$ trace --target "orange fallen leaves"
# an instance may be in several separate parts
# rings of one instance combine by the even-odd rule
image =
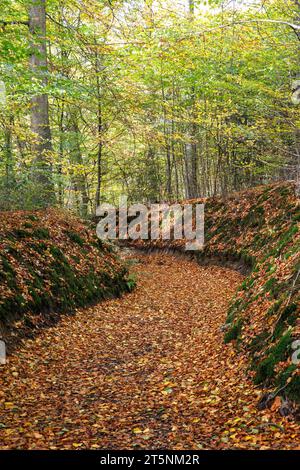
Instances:
[[[224,323],[228,302],[241,279],[241,275],[229,269],[212,266],[202,267],[191,261],[163,254],[150,256],[138,255],[142,262],[135,266],[139,280],[137,289],[123,298],[106,301],[94,307],[78,310],[75,316],[62,318],[59,324],[41,332],[38,338],[29,340],[11,357],[7,367],[1,369],[0,419],[0,448],[5,449],[136,449],[141,448],[196,449],[295,449],[299,442],[299,425],[280,416],[275,409],[259,412],[256,406],[259,393],[247,375],[247,362],[243,355],[236,352],[231,345],[225,346],[220,326]],[[10,374],[13,369],[18,376]]]

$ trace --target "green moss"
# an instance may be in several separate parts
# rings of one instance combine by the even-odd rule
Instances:
[[[17,289],[16,278],[16,274],[14,269],[10,263],[6,258],[5,256],[1,255],[0,257],[2,264],[2,268],[0,264],[0,280],[6,282],[8,287],[13,290]]]
[[[251,267],[249,268],[253,268],[254,267],[256,263],[256,259],[246,251],[244,250],[242,250],[240,254],[240,255],[241,260],[246,264],[244,265]]]
[[[65,256],[61,250],[57,247],[53,245],[49,247],[49,250],[53,257],[59,260],[67,262],[65,261],[67,261]]]
[[[250,289],[254,284],[255,282],[255,278],[250,276],[249,277],[245,279],[241,285],[241,289],[245,291]]]
[[[242,319],[238,319],[230,328],[225,335],[224,340],[224,341],[226,344],[234,340],[238,340],[241,334],[242,329],[243,321]]]
[[[55,240],[50,240],[49,230],[43,226],[37,227],[31,223],[39,218],[29,215],[25,219],[25,223],[20,220],[20,227],[16,227],[13,231],[7,232],[3,238],[5,242],[2,255],[0,253],[0,282],[7,287],[7,298],[5,294],[0,300],[0,321],[9,323],[11,319],[23,317],[28,312],[35,312],[42,316],[51,318],[60,313],[73,311],[75,307],[87,305],[102,299],[112,297],[131,290],[135,284],[135,279],[128,275],[127,269],[118,260],[116,255],[108,256],[107,246],[97,239],[92,232],[86,232],[99,252],[94,252],[96,260],[85,260],[89,270],[82,272],[80,264],[82,254],[85,249],[90,253],[90,243],[84,241],[80,233],[76,233],[76,229],[65,232],[69,239],[75,244],[72,249],[67,246],[71,262],[63,250],[64,237],[59,239],[59,246],[55,245]],[[23,282],[18,283],[14,266],[18,266],[18,271],[24,272]],[[58,217],[58,227],[61,223],[60,230],[64,230],[64,218],[60,222]],[[23,291],[28,292],[30,296],[21,295]],[[103,270],[99,270],[100,262]],[[108,250],[113,251],[110,245]],[[18,249],[13,247],[18,245]]]
[[[0,281],[6,283],[8,287],[12,290],[14,294],[13,297],[5,298],[5,297],[0,299],[0,317],[3,322],[7,322],[9,318],[14,317],[23,309],[24,301],[16,281],[16,275],[15,271],[8,260],[2,254],[0,257],[1,258]]]
[[[278,342],[278,343],[267,352],[267,357],[257,366],[254,381],[255,384],[259,384],[267,380],[270,380],[274,375],[274,369],[277,363],[286,359],[290,351],[291,337],[291,331],[288,331]]]
[[[26,218],[32,221],[39,221],[39,220],[38,216],[32,214],[28,214],[27,213]]]
[[[12,246],[10,245],[5,247],[5,251],[9,254],[11,254],[16,260],[20,261],[22,258],[22,253]]]
[[[294,237],[298,232],[298,228],[296,224],[290,227],[280,238],[278,243],[275,249],[273,250],[272,250],[271,254],[276,256],[280,255],[284,248],[285,247],[292,241]]]
[[[32,306],[33,311],[38,311],[38,312],[44,307],[43,296],[42,296],[36,292],[37,291],[33,288],[29,290],[29,292],[33,299],[31,304]]]
[[[285,391],[286,395],[292,400],[296,401],[299,405],[300,403],[300,376],[298,375],[297,375],[293,377],[291,381],[288,385]]]
[[[287,282],[279,282],[278,279],[274,278],[270,278],[265,284],[263,288],[263,292],[265,293],[269,293],[274,299],[276,299],[287,289],[285,288],[289,286]]]
[[[298,317],[297,305],[298,304],[294,303],[284,308],[276,325],[272,338],[274,340],[280,337],[286,329],[287,326],[294,326]]]
[[[32,232],[32,236],[35,238],[40,239],[48,239],[50,238],[50,234],[48,229],[46,228],[37,228]]]
[[[286,306],[281,315],[280,320],[281,321],[286,321],[286,320],[290,322],[290,324],[293,324],[295,315],[293,314],[297,314],[298,305],[297,303],[293,303],[287,306]]]
[[[253,338],[249,346],[249,350],[253,353],[261,351],[265,345],[265,342],[266,340],[269,336],[269,332],[266,330],[265,330]]]
[[[271,263],[270,262],[266,270],[269,274],[274,274],[272,273],[276,272],[276,265]]]
[[[226,322],[228,324],[232,323],[235,317],[236,313],[240,311],[242,308],[242,299],[238,299],[231,303],[231,304],[228,310],[228,312]]]
[[[256,228],[261,228],[265,221],[264,214],[264,208],[261,206],[255,206],[257,207],[252,207],[248,213],[245,217],[242,222],[243,227]]]
[[[284,301],[285,297],[274,302],[272,306],[269,309],[267,313],[268,316],[271,316],[275,314],[279,311],[280,307],[281,306],[283,301]]]
[[[270,278],[265,284],[263,290],[265,291],[263,292],[268,292],[273,291],[275,285],[277,281],[276,278]]]
[[[76,243],[81,246],[84,246],[85,243],[83,239],[75,232],[69,231],[65,231],[66,235],[68,236],[70,240]]]
[[[135,274],[130,274],[127,278],[126,283],[128,287],[128,290],[131,291],[135,288],[137,280],[137,278]]]
[[[15,272],[9,261],[7,260],[5,256],[1,255],[1,259],[3,268],[3,271],[12,275],[15,275]]]
[[[99,239],[97,239],[91,243],[91,245],[98,249],[98,250],[102,252],[103,248],[103,241]]]
[[[291,375],[297,368],[297,366],[292,364],[287,367],[281,372],[276,381],[276,384],[279,389],[286,386],[287,382],[287,381]]]
[[[19,239],[29,238],[31,234],[30,232],[22,229],[14,229],[11,233],[14,238]]]
[[[290,188],[286,187],[281,188],[279,190],[279,194],[282,196],[288,196],[290,193]]]

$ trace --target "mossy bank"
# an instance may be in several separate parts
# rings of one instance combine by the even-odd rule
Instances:
[[[205,248],[197,255],[198,261],[216,260],[221,263],[232,262],[242,264],[247,275],[230,306],[225,331],[225,342],[234,341],[240,353],[244,352],[249,355],[249,373],[256,384],[271,390],[274,396],[279,393],[288,397],[300,404],[300,382],[299,367],[292,358],[295,352],[292,347],[294,341],[300,340],[300,294],[300,207],[295,185],[291,182],[263,186],[231,195],[225,200],[221,198],[211,198],[203,200],[185,201],[181,204],[201,202],[205,204]],[[134,246],[145,248],[163,248],[185,251],[185,240],[133,241]]]
[[[133,286],[126,267],[109,244],[103,243],[97,239],[94,227],[89,228],[86,224],[69,213],[52,209],[44,212],[6,212],[0,214],[0,333],[9,343],[20,334],[31,332],[37,327],[53,322],[63,313],[72,313],[76,308],[129,291]]]

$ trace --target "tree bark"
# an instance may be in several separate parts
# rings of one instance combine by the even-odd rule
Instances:
[[[31,129],[35,137],[35,141],[33,145],[34,160],[33,169],[33,179],[36,184],[37,196],[36,204],[40,206],[45,206],[53,204],[54,200],[54,186],[52,180],[52,169],[49,160],[52,149],[51,134],[49,119],[49,109],[48,96],[45,92],[32,97],[31,104]],[[29,28],[31,36],[31,50],[30,65],[33,76],[38,78],[40,83],[44,88],[47,84],[47,73],[48,69],[47,64],[46,27],[46,0],[31,0],[31,4],[29,8]]]
[[[97,153],[97,181],[95,201],[95,212],[100,205],[101,200],[102,174],[102,166],[103,144],[103,128],[102,109],[102,105],[101,98],[102,100],[101,91],[100,68],[100,58],[96,49],[95,58],[95,66],[96,82],[97,104],[97,135],[98,139],[97,148],[98,146]]]
[[[70,155],[71,163],[78,167],[75,172],[73,176],[73,181],[74,185],[75,193],[79,192],[81,197],[81,201],[79,209],[79,212],[82,217],[86,218],[88,214],[89,198],[87,188],[87,184],[86,177],[83,171],[84,166],[84,162],[82,156],[80,141],[80,132],[77,120],[76,112],[74,113],[70,112],[69,131],[69,141]]]
[[[192,121],[189,125],[189,135],[191,142],[187,144],[186,152],[186,156],[188,160],[187,165],[188,170],[190,173],[188,178],[189,182],[189,187],[188,192],[190,198],[197,198],[199,193],[198,188],[198,156],[196,138],[197,133],[196,114],[195,109],[196,95],[196,91],[195,84],[193,84],[190,91],[191,107],[191,115]],[[191,22],[194,18],[195,12],[195,7],[194,0],[189,0],[189,9],[191,20]]]
[[[194,0],[189,0],[189,10],[191,15],[194,16],[195,10],[195,5]]]

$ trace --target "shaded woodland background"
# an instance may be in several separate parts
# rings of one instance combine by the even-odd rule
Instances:
[[[132,202],[139,201],[177,200],[202,196],[225,195],[231,191],[283,179],[297,179],[299,170],[299,109],[297,105],[300,34],[300,3],[296,0],[237,1],[69,0],[2,0],[0,19],[0,210],[31,209],[55,205],[72,209],[84,217],[94,213],[100,202],[117,202],[119,195],[126,193]]]

